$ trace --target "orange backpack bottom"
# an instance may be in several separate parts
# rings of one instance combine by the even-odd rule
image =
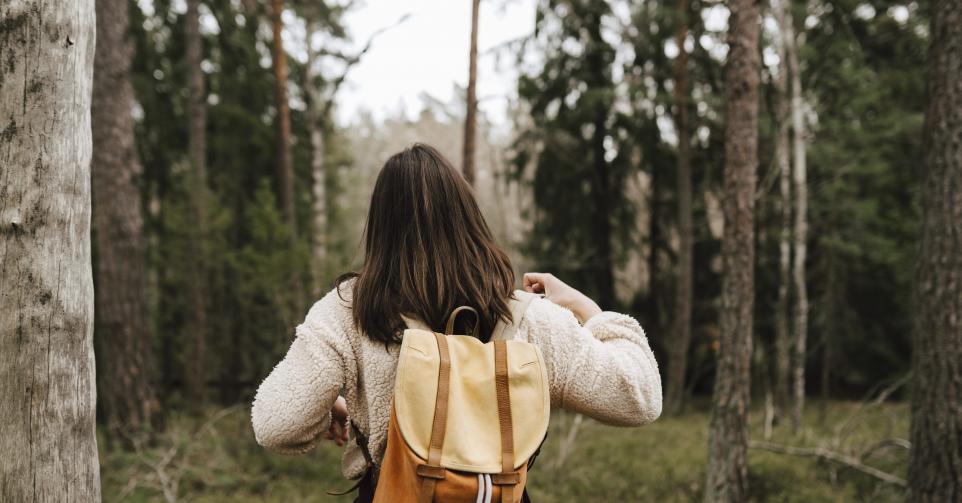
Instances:
[[[389,425],[386,450],[379,474],[373,499],[373,503],[418,503],[420,498],[422,478],[417,475],[417,467],[427,462],[409,449],[398,428],[393,403]],[[434,493],[434,501],[449,503],[475,503],[478,499],[480,477],[477,473],[447,470],[443,479],[437,481]],[[527,464],[523,464],[516,472],[521,476],[513,495],[513,501],[504,503],[521,503],[527,472]],[[492,483],[490,497],[483,500],[494,503],[501,502],[501,487]]]

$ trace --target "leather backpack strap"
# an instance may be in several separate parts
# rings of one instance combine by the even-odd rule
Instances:
[[[509,300],[509,304],[511,311],[511,323],[502,319],[492,336],[491,340],[512,340],[515,335],[527,309],[532,301],[540,295],[519,291],[514,293],[514,298]]]
[[[495,369],[495,379],[502,453],[502,472],[491,476],[492,483],[501,487],[501,503],[513,503],[514,487],[520,482],[520,474],[514,470],[514,454],[513,431],[510,398],[507,356],[507,343],[503,340],[494,341]]]
[[[447,420],[448,399],[450,375],[450,356],[446,336],[442,334],[435,333],[440,359],[435,409],[427,463],[418,465],[416,471],[418,476],[422,477],[421,491],[419,497],[419,503],[432,503],[437,481],[445,478],[446,470],[440,465]],[[457,310],[451,316],[456,316]]]
[[[480,318],[478,312],[473,308],[469,306],[460,306],[452,311],[447,321],[444,333],[451,335],[453,334],[454,326],[457,316],[463,312],[468,311],[474,314],[476,321],[473,330],[473,336],[477,337],[479,330]]]

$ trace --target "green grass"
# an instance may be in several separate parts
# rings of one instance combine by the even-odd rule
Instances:
[[[100,437],[104,501],[166,501],[160,481],[166,479],[167,495],[182,501],[213,502],[279,502],[352,501],[350,496],[337,498],[324,495],[326,489],[345,488],[351,484],[340,477],[340,451],[330,443],[305,456],[280,456],[269,452],[254,443],[246,409],[240,407],[219,412],[219,419],[192,419],[182,415],[171,418],[164,433],[150,446],[139,446],[136,453],[109,445]],[[704,407],[675,417],[667,417],[641,429],[611,428],[586,418],[563,464],[557,464],[559,447],[574,419],[570,414],[555,414],[548,439],[529,480],[529,490],[535,502],[586,501],[635,502],[676,502],[699,501],[702,495],[708,431],[708,411]],[[748,455],[752,500],[778,502],[869,501],[876,503],[904,500],[903,491],[856,471],[811,458],[772,453],[753,449]],[[907,438],[908,409],[906,404],[884,404],[860,414],[834,450],[857,453],[878,441],[892,437]],[[856,402],[831,402],[821,419],[819,402],[810,403],[804,432],[792,436],[787,425],[776,427],[772,443],[801,446],[830,445],[836,429],[860,407]],[[905,478],[906,450],[889,447],[878,450],[865,461],[881,469]],[[760,411],[752,411],[751,439],[760,440],[762,428]]]

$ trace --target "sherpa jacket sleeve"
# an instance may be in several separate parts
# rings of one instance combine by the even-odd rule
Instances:
[[[251,412],[253,429],[258,443],[277,452],[291,454],[308,452],[316,446],[319,438],[329,427],[331,409],[340,391],[351,381],[348,377],[356,363],[344,322],[337,314],[345,309],[335,304],[342,302],[335,290],[329,293],[312,307],[303,323],[296,328],[296,337],[286,355],[258,388]]]
[[[603,312],[592,317],[582,326],[570,311],[543,299],[534,299],[522,321],[522,326],[527,326],[530,341],[540,347],[546,363],[552,405],[584,414],[611,425],[638,426],[650,423],[660,416],[662,408],[662,388],[657,363],[650,348],[644,331],[637,321],[628,315],[611,312]]]

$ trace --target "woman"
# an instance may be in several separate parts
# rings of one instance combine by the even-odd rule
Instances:
[[[374,463],[379,463],[384,454],[401,334],[406,327],[441,331],[452,308],[466,304],[479,312],[480,334],[490,334],[498,321],[511,319],[508,303],[515,281],[508,257],[496,245],[467,182],[437,150],[420,143],[391,157],[381,170],[373,191],[365,234],[365,262],[358,273],[343,276],[336,287],[311,308],[287,354],[259,387],[251,412],[255,435],[259,444],[281,453],[303,453],[313,449],[322,436],[344,446],[348,439],[348,416]],[[641,426],[658,418],[663,403],[658,367],[641,326],[628,315],[602,311],[595,302],[548,273],[526,273],[523,279],[524,290],[545,295],[531,303],[518,325],[515,337],[539,346],[545,360],[552,406],[579,412],[611,425]],[[367,462],[356,442],[351,443],[341,465],[345,477],[358,478],[364,474]]]

